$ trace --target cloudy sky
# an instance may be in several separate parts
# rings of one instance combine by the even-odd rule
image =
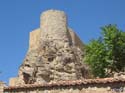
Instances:
[[[9,78],[17,76],[18,69],[21,64],[22,63],[27,51],[29,42],[29,32],[39,27],[40,19],[40,14],[44,11],[49,9],[53,9],[62,10],[67,13],[68,19],[68,23],[71,28],[75,31],[84,43],[88,43],[92,38],[97,38],[100,34],[100,27],[101,27],[108,24],[117,24],[118,27],[124,31],[125,31],[125,0],[0,0],[0,71],[2,72],[0,75],[0,80],[1,80],[7,83]]]

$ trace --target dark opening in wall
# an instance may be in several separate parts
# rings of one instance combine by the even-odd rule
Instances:
[[[29,82],[30,75],[26,73],[23,73],[24,80],[25,84],[28,84]]]
[[[52,57],[51,57],[47,59],[49,60],[47,61],[52,62],[54,58]]]

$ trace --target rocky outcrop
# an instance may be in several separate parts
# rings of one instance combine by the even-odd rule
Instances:
[[[87,66],[82,62],[82,59],[84,55],[84,53],[82,49],[83,48],[83,44],[79,38],[72,30],[72,29],[67,26],[67,19],[65,13],[61,11],[53,10],[47,10],[49,11],[45,11],[41,16],[41,21],[40,28],[30,33],[30,40],[29,49],[27,54],[22,65],[21,65],[19,69],[19,73],[17,78],[16,79],[18,82],[19,83],[15,85],[21,84],[25,84],[44,83],[54,81],[70,80],[74,80],[87,78],[89,77],[88,70]]]

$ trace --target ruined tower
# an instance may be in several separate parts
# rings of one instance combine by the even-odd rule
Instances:
[[[30,34],[29,49],[23,63],[22,64],[19,69],[18,77],[10,79],[10,85],[30,84],[40,83],[53,82],[67,80],[76,80],[81,79],[88,78],[88,69],[87,69],[85,64],[82,61],[84,54],[83,50],[82,50],[84,46],[82,42],[77,35],[73,32],[71,28],[68,27],[67,22],[67,18],[64,12],[63,11],[53,10],[49,10],[44,12],[43,12],[40,19],[40,28],[37,29],[31,32]]]

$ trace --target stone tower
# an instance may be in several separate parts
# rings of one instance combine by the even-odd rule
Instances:
[[[18,77],[10,79],[10,85],[30,84],[41,83],[43,83],[55,81],[72,80],[76,80],[81,79],[88,78],[88,69],[87,69],[85,64],[82,61],[84,54],[82,49],[84,45],[83,44],[79,38],[72,30],[72,29],[67,26],[67,18],[64,12],[62,11],[53,10],[50,10],[43,12],[41,16],[40,26],[41,27],[35,30],[30,33],[29,49],[23,63],[22,64],[19,69],[19,72]]]

